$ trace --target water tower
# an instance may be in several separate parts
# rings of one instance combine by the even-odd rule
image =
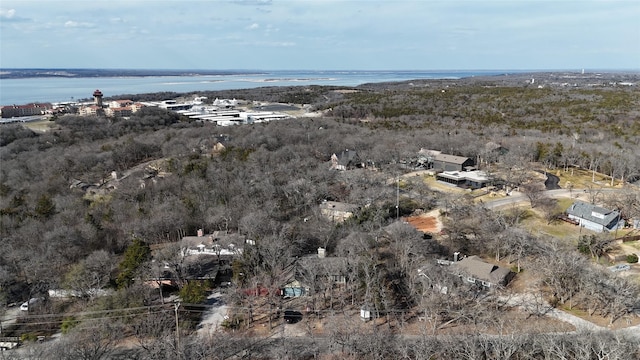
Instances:
[[[97,106],[102,107],[102,99],[103,95],[101,91],[97,89],[96,89],[93,94],[94,100],[94,104]]]

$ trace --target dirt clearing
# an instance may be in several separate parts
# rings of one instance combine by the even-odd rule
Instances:
[[[406,221],[417,229],[421,231],[426,233],[437,234],[442,230],[442,224],[440,220],[440,209],[436,209],[426,213],[416,216],[407,217]]]

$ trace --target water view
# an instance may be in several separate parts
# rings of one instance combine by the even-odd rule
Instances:
[[[58,77],[44,78],[0,79],[0,105],[23,104],[34,102],[63,102],[89,98],[95,89],[99,89],[108,97],[117,95],[162,92],[184,92],[225,90],[271,86],[327,85],[344,86],[355,86],[367,83],[402,81],[417,79],[433,79],[460,78],[484,75],[497,75],[514,71],[494,71],[272,71],[254,74],[179,76],[117,77],[97,77],[75,78]]]

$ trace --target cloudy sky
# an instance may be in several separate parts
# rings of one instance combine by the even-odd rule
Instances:
[[[68,0],[1,0],[0,5],[0,67],[188,69],[343,70],[371,70],[582,69],[640,69],[640,0],[538,0],[534,1],[516,0],[489,1],[481,0],[358,0],[344,1],[322,0],[177,0],[169,1],[147,0]]]

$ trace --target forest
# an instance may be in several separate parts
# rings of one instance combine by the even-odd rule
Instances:
[[[544,198],[530,170],[553,171],[580,169],[599,174],[618,191],[597,192],[599,203],[619,209],[629,221],[640,217],[640,90],[635,86],[533,86],[521,80],[508,83],[490,77],[481,79],[420,81],[348,87],[278,87],[197,93],[208,97],[307,105],[320,116],[229,127],[194,121],[158,108],[145,108],[128,118],[54,116],[43,133],[18,124],[0,125],[0,300],[4,313],[30,298],[44,299],[36,307],[3,328],[2,336],[22,338],[20,349],[1,353],[0,358],[57,359],[225,359],[229,358],[476,359],[631,359],[640,357],[636,333],[575,328],[546,316],[551,307],[580,311],[613,323],[638,323],[640,308],[639,276],[617,276],[598,261],[612,245],[609,236],[581,233],[571,240],[527,228],[524,224],[532,209],[544,213],[550,224],[558,216],[557,201]],[[465,193],[442,193],[417,176],[401,182],[399,177],[416,170],[413,166],[421,148],[481,160],[485,170],[518,187],[530,200],[529,208],[491,211]],[[242,252],[228,264],[227,279],[193,280],[179,244],[183,237],[196,235],[199,229],[243,238]],[[521,307],[523,290],[510,285],[489,291],[470,286],[434,261],[451,258],[455,252],[476,255],[511,268],[538,306]],[[221,291],[229,311],[221,330],[203,337],[198,331],[208,294]],[[294,263],[310,289],[303,301],[284,299],[275,289],[282,287]],[[438,209],[443,216],[443,232],[425,235],[401,219]],[[319,210],[324,200],[357,205],[357,211],[343,223],[329,220]],[[342,171],[331,170],[331,155],[353,149],[366,166]],[[317,253],[319,247],[341,262],[333,268],[304,267],[303,259]],[[304,312],[300,335],[286,335],[289,326],[281,313],[286,306]],[[123,94],[134,101],[166,99],[168,95],[188,99],[195,94]],[[162,262],[173,285],[148,286]],[[49,296],[51,289],[64,289],[80,295],[62,300]],[[363,323],[358,317],[364,306],[374,314],[374,319]],[[339,286],[329,278],[338,271],[345,279]],[[509,151],[495,152],[485,144],[496,143]],[[264,296],[258,296],[258,286],[271,290]]]

